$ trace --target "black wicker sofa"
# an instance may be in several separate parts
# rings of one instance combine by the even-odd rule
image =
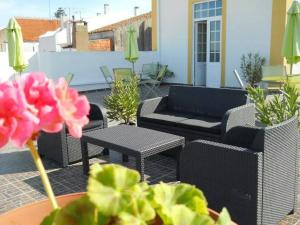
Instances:
[[[165,97],[161,97],[147,100],[141,103],[138,110],[137,119],[138,126],[161,131],[171,133],[185,137],[187,141],[198,139],[215,140],[221,140],[226,131],[233,127],[246,124],[251,125],[255,125],[255,108],[253,104],[247,104],[247,95],[246,91],[235,89],[215,88],[211,88],[187,86],[170,86],[169,95]]]

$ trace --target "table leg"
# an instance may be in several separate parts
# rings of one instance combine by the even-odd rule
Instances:
[[[103,150],[103,154],[104,156],[109,155],[109,149],[108,148],[104,148]]]
[[[141,181],[144,181],[144,157],[143,159],[140,155],[139,157],[136,157],[136,168],[140,173],[141,177]]]
[[[180,156],[183,149],[183,146],[181,146],[177,148],[176,151],[176,159],[177,163],[176,168],[176,177],[177,181],[180,181]]]
[[[83,169],[83,173],[84,175],[88,175],[89,169],[89,164],[88,149],[87,142],[83,140],[81,140],[81,147],[82,159]]]
[[[128,162],[129,160],[128,155],[124,154],[122,154],[122,161],[124,162]]]

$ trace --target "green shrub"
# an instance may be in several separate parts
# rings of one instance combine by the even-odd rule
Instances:
[[[246,82],[252,87],[256,86],[254,85],[261,81],[262,77],[262,66],[265,64],[266,60],[263,56],[262,58],[257,52],[256,54],[248,53],[247,56],[243,55],[241,59],[241,64],[240,69],[241,67],[242,74]]]
[[[69,204],[63,208],[54,211],[43,221],[42,225],[201,225],[231,225],[231,219],[226,209],[223,209],[217,221],[215,221],[210,217],[205,197],[201,191],[192,185],[182,183],[173,185],[162,183],[150,186],[144,182],[140,182],[140,176],[138,172],[118,165],[106,165],[102,166],[96,164],[92,166],[87,187],[87,193],[81,198]]]
[[[299,117],[299,106],[296,100],[299,98],[299,94],[297,90],[294,85],[292,85],[288,82],[286,82],[283,87],[282,94],[273,95],[271,99],[267,100],[263,89],[259,88],[248,87],[247,92],[248,90],[248,95],[254,102],[256,106],[257,114],[257,119],[265,125],[270,126],[277,124],[289,119],[295,115]]]
[[[139,103],[140,96],[139,95],[139,84],[138,79],[134,77],[127,81],[116,81],[113,87],[110,95],[104,98],[104,104],[108,111],[107,113],[109,119],[119,121],[126,124],[134,123],[136,119],[137,110]]]

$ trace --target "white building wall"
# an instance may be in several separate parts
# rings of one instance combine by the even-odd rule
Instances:
[[[27,53],[33,52],[37,52],[38,50],[39,43],[37,42],[24,42],[23,47],[24,52],[29,52]]]
[[[250,52],[254,53],[258,53],[267,58],[267,64],[269,63],[270,55],[271,39],[272,17],[272,0],[233,0],[227,0],[227,20],[226,65],[226,87],[239,86],[233,74],[233,69],[240,69],[240,63],[242,55]]]
[[[168,82],[179,83],[187,83],[188,63],[188,0],[158,0],[159,15],[158,22],[159,24],[158,29],[158,39],[159,59],[160,63],[168,65],[169,69],[175,73],[175,77],[169,80]]]
[[[6,81],[7,80],[12,76],[15,74],[17,74],[9,65],[9,63],[8,52],[0,52],[0,82]],[[24,56],[30,66],[28,68],[33,70],[34,71],[38,69],[38,60],[35,52],[26,52],[25,51]]]
[[[125,60],[123,52],[50,52],[46,53],[40,53],[39,62],[39,69],[47,74],[50,78],[56,79],[69,73],[73,73],[75,75],[71,85],[82,85],[101,84],[105,84],[105,80],[102,75],[99,67],[106,64],[112,73],[113,68],[123,67],[127,68],[131,68],[132,64]],[[140,72],[143,64],[147,63],[156,62],[158,61],[156,52],[140,52],[140,57],[135,66],[136,72]]]
[[[25,72],[43,72],[47,74],[47,76],[53,79],[57,79],[60,77],[65,76],[69,73],[75,74],[72,86],[82,85],[89,86],[85,89],[104,88],[105,86],[105,80],[103,77],[99,67],[103,65],[107,65],[112,74],[112,68],[121,68],[119,67],[131,68],[132,64],[125,60],[123,52],[47,52],[41,53],[26,53],[25,56],[28,59],[29,65]],[[12,68],[9,67],[7,53],[0,53],[0,82],[8,79],[15,73]],[[140,57],[135,66],[135,71],[140,74],[142,67],[142,65],[148,63],[154,63],[158,61],[158,57],[157,52],[140,52]]]

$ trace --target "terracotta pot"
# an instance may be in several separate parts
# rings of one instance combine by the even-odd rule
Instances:
[[[39,225],[42,221],[52,210],[51,206],[48,200],[48,199],[30,204],[24,206],[8,212],[4,214],[0,215],[0,224],[3,225]],[[65,195],[57,197],[58,204],[62,207],[66,205],[70,202],[79,198],[85,194],[83,193],[77,193],[73,194]],[[219,215],[219,214],[213,210],[209,209],[210,216],[216,221]],[[158,222],[153,224],[157,225],[161,225],[161,221],[157,221]],[[232,225],[236,225],[238,224],[232,223]]]
[[[47,198],[46,200],[41,201],[30,204],[24,206],[8,212],[4,214],[0,215],[0,224],[3,225],[39,225],[47,215],[49,215],[52,210],[50,203]],[[68,203],[81,197],[85,193],[74,193],[76,194],[72,194],[60,196],[56,198],[60,207],[66,206]]]

